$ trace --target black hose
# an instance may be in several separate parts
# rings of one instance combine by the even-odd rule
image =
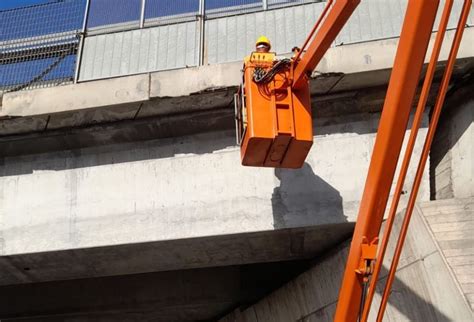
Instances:
[[[256,68],[254,72],[253,79],[255,83],[260,84],[264,84],[270,82],[279,71],[284,67],[285,67],[291,63],[291,60],[286,58],[279,61],[269,70],[266,72],[261,68]]]
[[[367,294],[369,285],[368,281],[364,281],[363,283],[363,287],[362,291],[360,304],[359,311],[358,322],[362,321],[361,320],[361,316],[362,316],[365,305],[366,299]]]

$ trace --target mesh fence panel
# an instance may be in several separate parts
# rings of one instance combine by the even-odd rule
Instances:
[[[87,26],[89,31],[89,35],[117,32],[125,30],[136,29],[140,28],[141,12],[143,2],[144,4],[144,17],[143,26],[147,27],[155,25],[159,25],[191,21],[196,19],[199,14],[200,3],[204,2],[205,17],[209,19],[264,10],[265,6],[269,9],[285,6],[326,1],[327,0],[217,0],[178,0],[174,1],[164,0],[90,0],[90,7]]]
[[[205,0],[205,7],[206,17],[210,18],[223,16],[231,14],[236,14],[259,10],[263,9],[263,0]]]
[[[54,85],[71,82],[74,78],[75,66],[79,40],[78,33],[82,25],[85,5],[85,0],[62,0],[40,5],[9,10],[0,11],[0,93]]]
[[[147,0],[145,6],[145,25],[149,25],[155,23],[167,23],[182,22],[196,19],[196,17],[199,13],[200,0],[182,0],[178,1],[160,0]]]
[[[289,5],[293,5],[309,3],[322,2],[328,1],[326,0],[268,0],[268,8],[272,8],[284,6]]]
[[[89,29],[101,27],[105,27],[125,25],[138,28],[141,15],[142,0],[90,0],[90,6],[87,26]]]

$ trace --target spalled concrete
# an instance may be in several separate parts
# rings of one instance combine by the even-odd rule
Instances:
[[[20,134],[13,134],[19,130],[18,123],[24,122],[25,118],[20,118],[5,120],[0,123],[5,125],[4,131],[11,135],[0,136],[0,149],[5,156],[32,154],[50,151],[73,149],[95,146],[99,146],[164,138],[183,136],[212,131],[231,130],[235,128],[232,103],[234,91],[229,89],[224,89],[194,95],[188,97],[154,99],[139,106],[136,112],[137,116],[133,119],[104,123],[98,123],[89,118],[92,124],[65,129],[45,130],[51,118],[47,117],[39,125],[43,131]],[[313,98],[313,109],[314,121],[317,126],[329,124],[339,124],[344,123],[344,115],[362,113],[375,113],[380,111],[385,93],[385,88],[372,88],[360,92],[356,91]],[[225,102],[225,107],[217,107]],[[105,109],[97,109],[90,112],[99,111]]]
[[[2,112],[0,113],[0,117],[16,117],[69,112],[76,110],[104,107],[135,103],[136,104],[149,99],[149,75],[144,75],[130,76],[123,78],[117,78],[99,82],[78,84],[26,91],[22,91],[5,94],[3,100]]]

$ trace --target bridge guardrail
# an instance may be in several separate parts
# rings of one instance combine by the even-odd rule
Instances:
[[[71,83],[74,79],[74,74],[79,44],[79,36],[85,4],[85,0],[66,0],[59,2],[55,2],[22,8],[0,11],[0,93],[50,86],[67,83]]]
[[[324,5],[325,0],[180,0],[176,1],[160,0],[51,0],[49,3],[17,9],[0,11],[0,93],[64,84],[88,80],[240,60],[252,47],[254,38],[262,33],[271,37],[275,49],[280,53],[303,41],[308,29]],[[403,7],[408,0],[368,0],[363,2],[336,40],[334,46],[352,43],[397,37],[403,14]],[[474,18],[472,13],[467,26],[473,26]],[[457,12],[456,1],[453,13]]]

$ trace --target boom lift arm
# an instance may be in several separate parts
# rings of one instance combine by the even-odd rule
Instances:
[[[376,139],[340,291],[334,320],[338,322],[366,321],[383,257],[400,196],[395,196],[381,249],[378,255],[378,238],[409,118],[440,0],[409,0],[380,121]],[[311,147],[313,138],[310,95],[309,90],[309,77],[361,0],[329,0],[324,10],[301,49],[297,49],[294,57],[275,63],[273,53],[253,53],[244,64],[243,84],[235,98],[238,135],[238,142],[241,146],[242,164],[252,166],[295,168],[301,167]],[[387,298],[402,246],[421,177],[449,82],[469,10],[473,0],[465,0],[434,113],[435,119],[431,122],[414,185],[402,231],[377,320],[382,321]],[[401,190],[412,151],[421,117],[432,80],[453,0],[447,0],[424,85],[398,183],[396,193]],[[368,291],[367,304],[365,299]]]
[[[332,43],[336,38],[359,4],[361,0],[353,0],[337,1],[329,0],[325,8],[318,21],[313,28],[305,43],[295,58],[293,85],[296,89],[306,85],[309,76],[315,69]],[[312,37],[317,30],[317,33],[312,40]],[[300,61],[300,56],[302,56]]]
[[[363,297],[367,288],[376,258],[378,238],[403,141],[407,127],[413,99],[416,91],[439,3],[439,0],[410,0],[408,4],[404,22],[384,104],[363,194],[347,261],[336,310],[335,321],[355,321],[361,310],[360,306],[364,302]]]

